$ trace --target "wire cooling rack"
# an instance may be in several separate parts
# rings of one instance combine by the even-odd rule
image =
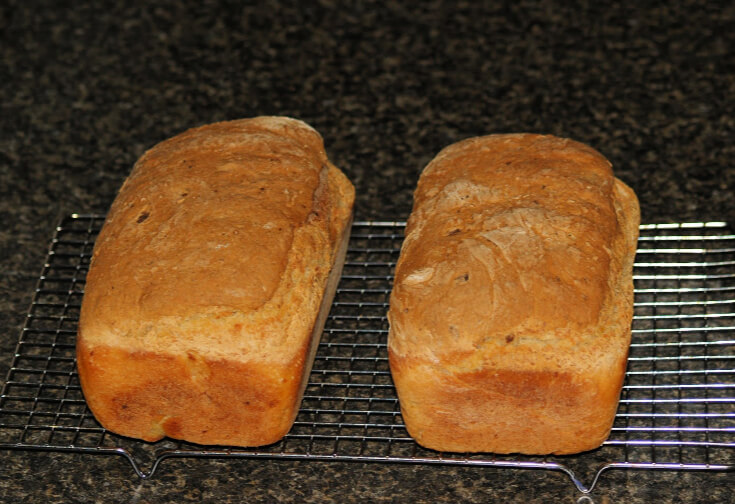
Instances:
[[[173,457],[227,457],[389,462],[482,466],[517,469],[543,469],[565,473],[582,493],[592,491],[602,473],[611,469],[735,470],[735,236],[725,223],[642,225],[634,276],[636,290],[633,341],[621,400],[611,436],[601,448],[575,456],[545,457],[450,454],[423,449],[413,442],[405,430],[388,366],[386,343],[388,325],[385,317],[394,268],[403,238],[403,222],[355,222],[344,272],[328,319],[299,415],[291,432],[278,444],[255,449],[210,447],[169,440],[147,443],[118,436],[101,428],[85,404],[75,367],[75,335],[86,273],[94,241],[105,217],[73,214],[57,227],[10,369],[0,394],[0,448],[9,448],[123,455],[141,478],[151,477],[163,460]]]

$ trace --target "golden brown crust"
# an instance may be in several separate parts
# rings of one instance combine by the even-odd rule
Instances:
[[[305,224],[315,205],[325,204],[318,199],[313,201],[326,160],[319,134],[296,124],[274,132],[263,127],[261,119],[212,124],[191,130],[159,144],[144,154],[123,186],[110,211],[106,224],[98,238],[90,281],[104,283],[108,289],[118,291],[116,304],[97,310],[95,323],[107,325],[114,322],[119,312],[139,313],[141,317],[186,316],[202,306],[254,310],[264,305],[273,295],[280,282],[294,238],[294,231]],[[107,293],[97,290],[87,294],[86,303],[92,304]],[[247,250],[248,260],[242,261],[242,250]],[[101,248],[108,240],[115,246]]]
[[[573,141],[547,136],[524,134],[489,136],[467,140],[444,149],[424,170],[417,188],[391,295],[389,346],[391,370],[398,391],[403,417],[410,434],[422,445],[439,450],[539,454],[580,452],[600,445],[611,429],[625,367],[632,314],[632,269],[640,216],[634,193],[613,176],[609,162],[593,149]]]
[[[301,121],[277,117],[263,117],[213,124],[189,130],[152,148],[140,158],[113,204],[95,246],[83,300],[78,337],[78,366],[85,396],[99,422],[117,433],[149,440],[169,436],[206,444],[259,445],[273,442],[286,433],[294,419],[310,364],[309,354],[320,334],[320,313],[331,300],[326,284],[341,268],[340,251],[348,236],[355,190],[343,174],[327,160],[320,134]]]

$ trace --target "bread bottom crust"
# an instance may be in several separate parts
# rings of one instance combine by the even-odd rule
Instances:
[[[435,367],[428,363],[390,355],[390,364],[401,402],[401,413],[409,434],[422,446],[440,451],[538,454],[571,454],[593,449],[601,445],[609,435],[614,419],[626,361],[613,363],[610,369],[599,369],[593,377],[565,372],[501,370],[485,369],[475,372],[456,374]]]
[[[201,444],[249,446],[266,445],[277,441],[288,432],[297,412],[300,381],[304,351],[300,353],[301,357],[285,366],[250,362],[242,363],[207,359],[190,352],[183,356],[146,352],[131,352],[107,346],[88,347],[82,343],[78,351],[78,365],[84,391],[94,391],[85,395],[87,403],[100,423],[109,430],[118,434],[148,441],[157,441],[166,436]]]

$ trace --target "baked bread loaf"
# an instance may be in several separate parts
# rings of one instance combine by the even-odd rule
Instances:
[[[104,427],[118,434],[155,442],[165,436],[203,444],[255,446],[276,442],[289,431],[297,413],[344,258],[355,190],[342,172],[328,161],[320,134],[300,120],[276,117],[260,117],[214,124],[192,129],[155,146],[141,157],[116,197],[95,245],[82,304],[77,343],[77,362],[82,389],[90,409]]]
[[[596,151],[572,140],[529,134],[511,134],[473,138],[447,147],[424,169],[417,186],[414,203],[396,271],[389,313],[389,347],[390,367],[399,398],[403,419],[410,435],[422,446],[441,451],[543,454],[570,454],[598,447],[609,435],[619,399],[630,341],[633,306],[632,270],[640,219],[637,199],[632,190],[613,176],[610,163]]]

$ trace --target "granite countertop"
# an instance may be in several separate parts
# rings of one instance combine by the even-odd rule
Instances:
[[[59,218],[71,212],[104,213],[136,158],[148,147],[187,128],[214,121],[267,114],[300,117],[322,132],[330,157],[357,186],[357,219],[404,219],[410,210],[412,193],[419,171],[442,147],[461,139],[485,133],[532,131],[567,136],[593,145],[613,162],[617,175],[637,190],[644,222],[734,221],[735,139],[735,8],[690,1],[667,6],[636,2],[634,7],[594,3],[583,8],[564,2],[510,2],[489,6],[474,2],[428,2],[411,9],[398,2],[272,2],[259,6],[242,6],[237,2],[78,2],[64,8],[44,2],[11,0],[0,6],[0,283],[0,377],[6,375],[53,229]],[[139,480],[122,457],[0,450],[0,502],[231,502],[577,502],[581,496],[563,475],[545,472],[407,465],[236,460],[167,460],[152,480]],[[613,471],[604,475],[595,494],[578,502],[733,502],[734,474]]]

